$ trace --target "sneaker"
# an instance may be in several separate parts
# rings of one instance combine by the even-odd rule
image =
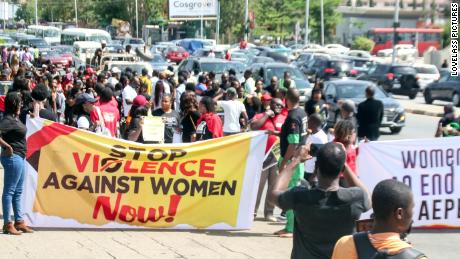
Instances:
[[[281,215],[277,217],[277,220],[280,222],[285,222],[287,220],[285,215],[281,214]]]
[[[272,222],[278,222],[278,220],[275,216],[271,215],[269,216],[265,216],[265,221]]]

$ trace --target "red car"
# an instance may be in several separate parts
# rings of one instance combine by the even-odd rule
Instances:
[[[165,57],[167,60],[172,62],[179,63],[183,60],[189,57],[190,55],[184,48],[180,47],[171,47],[167,49],[166,49],[164,53]]]
[[[42,64],[43,63],[47,63],[48,61],[52,64],[55,65],[61,65],[65,67],[69,67],[72,66],[73,62],[73,58],[74,56],[71,49],[63,48],[53,48],[48,54],[41,57]]]

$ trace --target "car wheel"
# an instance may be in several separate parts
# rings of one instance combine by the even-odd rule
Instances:
[[[458,93],[454,93],[452,97],[452,101],[453,105],[458,106],[456,107],[460,107],[460,95]]]
[[[410,100],[412,100],[416,98],[418,92],[410,92],[408,97],[409,97]]]
[[[402,128],[403,127],[391,127],[390,130],[392,134],[397,134],[401,132]]]
[[[432,104],[433,102],[432,95],[431,97],[431,92],[428,90],[427,89],[424,93],[424,97],[426,105],[427,104]]]

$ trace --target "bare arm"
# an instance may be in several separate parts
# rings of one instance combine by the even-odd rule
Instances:
[[[260,118],[256,120],[253,120],[250,124],[250,129],[253,130],[259,130],[263,125],[269,117],[269,116],[266,111],[263,116]]]
[[[283,172],[284,166],[285,168],[289,160],[291,160],[299,144],[289,144],[286,152],[282,162],[279,169],[281,173],[282,170]]]
[[[352,187],[359,187],[367,196],[368,204],[369,208],[372,206],[371,201],[371,196],[367,188],[362,182],[352,171],[346,163],[345,162],[344,170],[344,174],[345,179],[351,188]]]

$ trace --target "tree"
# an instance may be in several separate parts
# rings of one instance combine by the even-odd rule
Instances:
[[[29,24],[33,22],[34,18],[34,11],[31,5],[27,3],[22,3],[24,4],[21,4],[16,13],[16,19],[17,21],[22,20]]]
[[[236,40],[235,37],[243,37],[244,31],[244,19],[245,15],[244,14],[245,6],[244,1],[238,0],[221,0],[220,3],[221,12],[221,16],[220,27],[225,36],[225,40],[228,42],[232,42]]]
[[[358,50],[371,51],[375,44],[374,41],[363,36],[358,36],[360,37],[357,37],[353,40],[351,48],[355,50]]]

